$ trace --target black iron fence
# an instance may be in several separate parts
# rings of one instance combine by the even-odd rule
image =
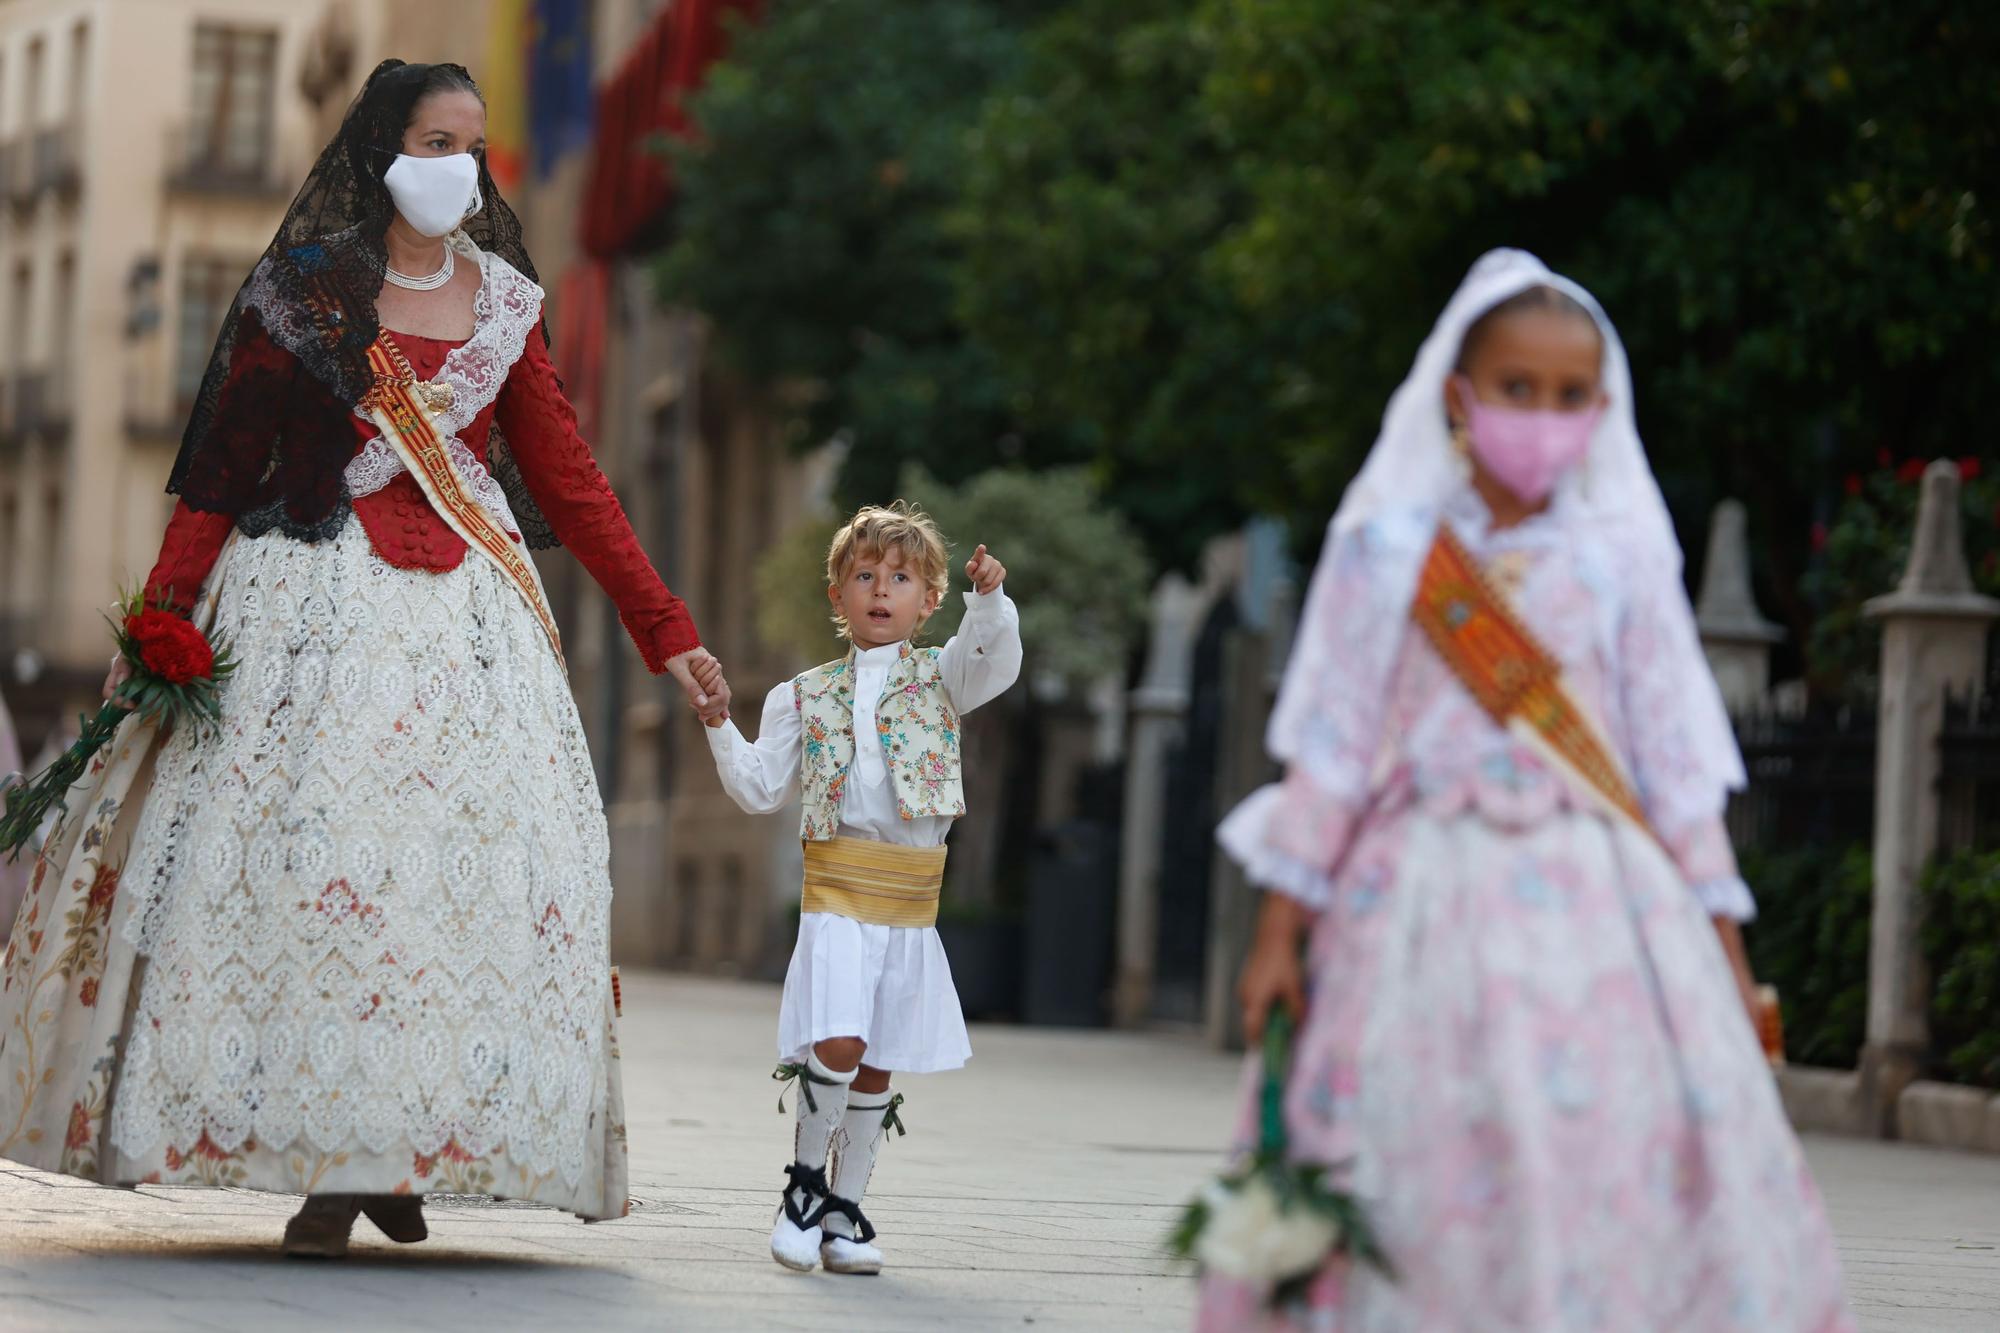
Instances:
[[[1735,719],[1749,778],[1748,788],[1733,800],[1728,815],[1730,831],[1738,848],[1782,852],[1808,845],[1829,845],[1871,841],[1873,825],[1877,719],[1873,707],[1817,707],[1799,716],[1761,713]],[[1940,847],[1947,851],[2000,847],[2000,659],[1995,659],[1984,686],[1946,694],[1940,730]]]
[[[2000,660],[1989,654],[1989,676],[1983,688],[1947,694],[1940,736],[1941,762],[1941,846],[1949,850],[2000,848]]]
[[[1878,719],[1872,707],[1812,707],[1802,714],[1754,713],[1735,720],[1748,775],[1748,787],[1733,800],[1727,817],[1737,848],[1779,851],[1810,845],[1831,845],[1870,840],[1873,823]]]

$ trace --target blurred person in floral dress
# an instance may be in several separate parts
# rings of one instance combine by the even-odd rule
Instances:
[[[1255,1035],[1280,1005],[1299,1025],[1276,1113],[1290,1160],[1358,1200],[1389,1270],[1338,1253],[1335,1235],[1293,1280],[1252,1282],[1209,1267],[1200,1328],[1553,1333],[1838,1333],[1852,1328],[1827,1219],[1757,1039],[1754,991],[1737,924],[1754,912],[1722,820],[1745,771],[1681,584],[1682,555],[1637,432],[1629,370],[1614,328],[1589,294],[1518,250],[1483,257],[1451,300],[1387,410],[1378,443],[1333,518],[1267,737],[1285,778],[1249,797],[1222,825],[1220,842],[1267,891],[1242,985],[1246,1027]],[[1292,1236],[1273,1210],[1264,1247]]]

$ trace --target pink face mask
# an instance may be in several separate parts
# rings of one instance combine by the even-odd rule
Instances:
[[[1485,404],[1478,400],[1469,381],[1459,378],[1461,401],[1466,405],[1472,453],[1481,465],[1514,495],[1526,503],[1538,504],[1548,498],[1563,475],[1583,461],[1603,409],[1601,404],[1584,411],[1531,410]]]

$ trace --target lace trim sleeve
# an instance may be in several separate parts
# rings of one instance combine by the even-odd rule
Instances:
[[[1740,876],[1725,879],[1696,883],[1693,888],[1697,898],[1710,916],[1727,918],[1742,923],[1753,921],[1757,914],[1754,897],[1747,883]]]
[[[1292,768],[1282,782],[1259,789],[1239,804],[1218,829],[1217,842],[1242,866],[1252,883],[1286,893],[1314,910],[1323,909],[1331,899],[1335,872],[1347,853],[1357,827],[1356,807],[1320,788],[1303,770]]]
[[[1719,817],[1698,820],[1677,828],[1659,830],[1663,847],[1710,914],[1746,921],[1754,919],[1756,912],[1754,897],[1741,875],[1725,822]]]
[[[545,293],[539,285],[523,276],[502,258],[471,249],[482,267],[483,279],[475,304],[475,334],[467,343],[448,354],[438,378],[453,389],[452,405],[439,416],[453,437],[465,430],[501,393],[530,336],[539,326]]]

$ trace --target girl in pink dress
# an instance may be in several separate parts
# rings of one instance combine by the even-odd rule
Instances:
[[[1251,1032],[1280,1004],[1302,1019],[1284,1104],[1291,1153],[1337,1167],[1335,1182],[1363,1198],[1396,1276],[1333,1259],[1297,1300],[1273,1308],[1265,1291],[1212,1273],[1203,1283],[1201,1329],[1415,1330],[1824,1333],[1852,1328],[1825,1214],[1746,1013],[1752,992],[1736,924],[1754,913],[1723,826],[1724,803],[1745,776],[1724,709],[1702,656],[1681,579],[1681,553],[1637,435],[1624,349],[1593,298],[1521,251],[1494,251],[1472,268],[1390,404],[1376,448],[1334,517],[1267,739],[1285,777],[1251,796],[1223,824],[1221,842],[1267,892],[1242,989]]]

